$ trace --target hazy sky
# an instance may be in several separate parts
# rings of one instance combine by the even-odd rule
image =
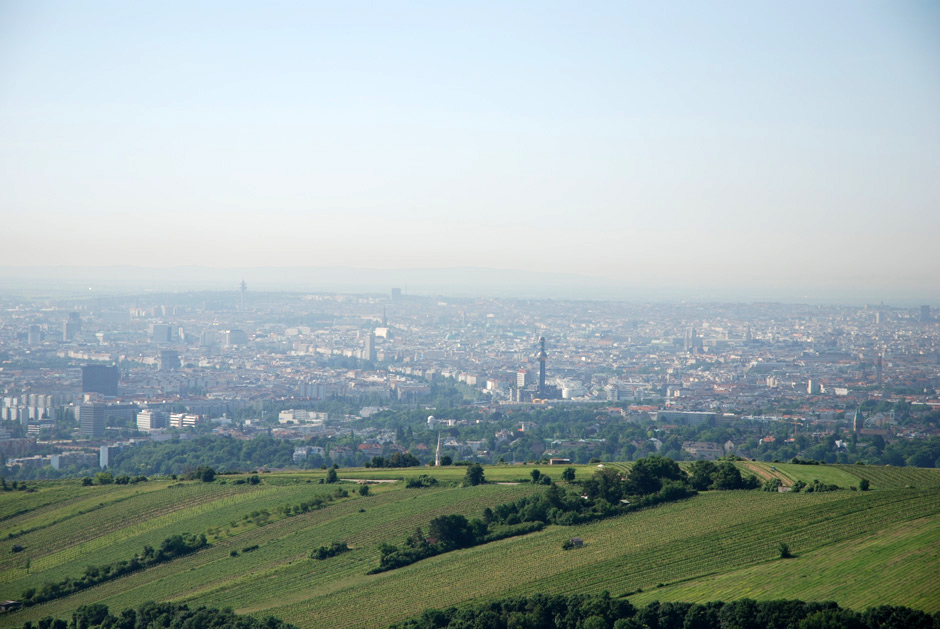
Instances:
[[[470,266],[572,272],[622,281],[799,286],[909,287],[931,298],[940,293],[940,3],[934,2],[530,2],[56,2],[0,0],[0,265],[136,265],[431,267]]]

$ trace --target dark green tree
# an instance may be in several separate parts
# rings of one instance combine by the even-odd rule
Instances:
[[[430,522],[429,531],[429,536],[437,540],[437,544],[445,548],[461,548],[471,546],[476,542],[476,536],[467,518],[458,514],[452,514],[437,517]]]
[[[714,476],[717,470],[717,466],[713,462],[704,460],[692,462],[689,468],[689,481],[692,487],[700,492],[709,489],[714,481]]]
[[[747,485],[739,470],[732,461],[724,461],[719,464],[715,473],[712,488],[720,490],[726,490],[745,489]]]
[[[485,482],[483,467],[478,463],[474,463],[467,468],[463,482],[463,486],[474,486],[482,484]]]
[[[79,606],[74,613],[73,611],[71,627],[75,629],[89,629],[101,624],[109,615],[107,606],[100,603]]]

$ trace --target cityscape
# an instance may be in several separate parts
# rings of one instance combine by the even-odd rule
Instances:
[[[2,399],[0,445],[7,477],[24,479],[95,474],[147,442],[178,443],[195,438],[274,439],[293,449],[289,466],[358,465],[399,452],[433,464],[439,434],[447,458],[491,463],[536,461],[556,457],[584,464],[593,459],[632,460],[652,450],[680,460],[715,459],[728,454],[769,461],[814,455],[824,462],[885,462],[934,467],[940,427],[940,323],[933,307],[901,308],[879,303],[852,307],[770,303],[730,304],[588,302],[410,295],[395,287],[386,294],[256,293],[242,281],[234,291],[27,301],[4,299],[0,342]],[[389,428],[385,417],[409,428],[409,439]],[[579,420],[560,427],[554,411]],[[284,458],[256,463],[277,468]],[[190,469],[146,469],[183,474]]]

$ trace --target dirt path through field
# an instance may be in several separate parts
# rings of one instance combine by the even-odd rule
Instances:
[[[370,484],[377,483],[375,484],[394,483],[399,481],[396,479],[363,479],[341,478],[338,480],[349,482],[354,482],[358,484]]]
[[[759,478],[764,481],[774,478],[779,478],[784,486],[790,486],[790,481],[778,472],[776,474],[767,468],[752,462],[742,462],[742,466],[749,471],[754,473]]]

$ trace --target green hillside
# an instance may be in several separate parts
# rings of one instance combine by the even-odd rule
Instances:
[[[767,468],[751,471],[850,486],[867,477],[874,491],[838,491],[825,493],[705,492],[691,499],[598,522],[571,527],[548,526],[544,531],[440,555],[390,572],[365,575],[377,563],[382,542],[398,543],[436,516],[453,513],[479,517],[482,510],[546,488],[527,483],[509,484],[527,478],[533,466],[499,466],[485,469],[491,485],[458,487],[465,469],[341,469],[340,478],[394,480],[369,485],[369,496],[359,496],[357,483],[320,484],[324,471],[263,474],[261,484],[234,483],[246,477],[223,477],[224,482],[152,481],[135,485],[82,487],[78,482],[32,483],[37,491],[0,494],[0,599],[18,599],[25,589],[82,575],[86,567],[130,559],[146,545],[157,547],[167,536],[184,532],[206,534],[210,547],[37,606],[0,616],[0,627],[17,627],[48,615],[64,617],[80,605],[102,601],[115,611],[154,599],[229,608],[259,616],[271,614],[299,626],[380,626],[415,615],[429,607],[444,607],[517,594],[582,592],[627,595],[638,605],[654,599],[700,601],[733,598],[831,600],[858,609],[877,604],[905,605],[932,612],[940,610],[940,470],[859,466],[811,466],[754,464]],[[312,549],[345,540],[352,550],[323,561],[309,558]],[[409,489],[396,479],[431,474],[446,482],[433,488]],[[325,507],[285,517],[283,507],[321,498]],[[584,539],[583,548],[562,551],[562,542],[575,535]],[[787,542],[797,558],[779,560],[778,542]],[[577,478],[588,478],[593,467],[578,467]],[[561,470],[538,466],[558,481]]]

